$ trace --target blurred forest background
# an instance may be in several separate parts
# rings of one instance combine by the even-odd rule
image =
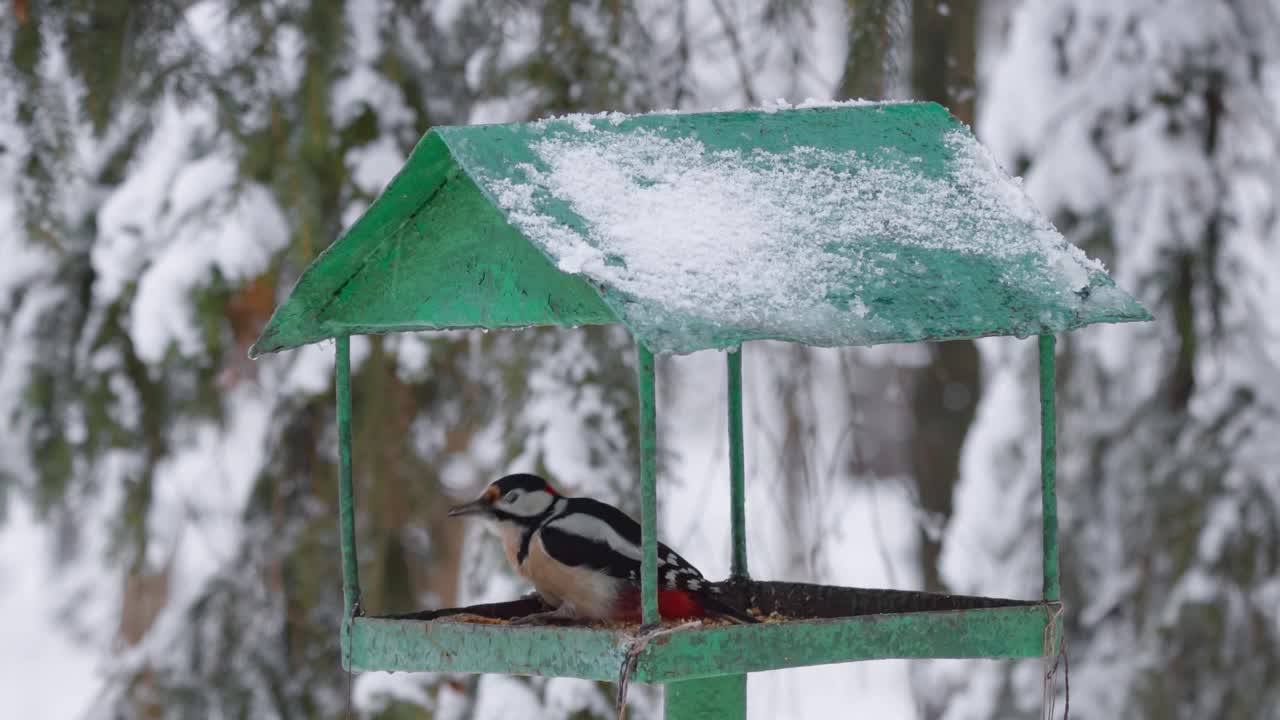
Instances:
[[[1280,103],[1280,4],[1272,0],[148,0],[2,0],[0,11],[0,605],[0,687],[13,717],[172,718],[339,718],[353,681],[354,711],[368,718],[610,717],[611,688],[577,681],[369,674],[350,680],[338,665],[339,588],[331,344],[249,362],[245,350],[304,267],[359,215],[431,125],[511,121],[573,111],[730,108],[811,97],[937,99],[970,124],[1070,240],[1097,258],[1157,316],[1154,324],[1094,327],[1060,339],[1060,491],[1074,718],[1280,718]],[[746,349],[751,568],[760,577],[1035,597],[1040,589],[1034,342],[991,340],[833,352],[761,342]],[[567,488],[635,508],[635,394],[629,339],[614,328],[374,337],[355,344],[355,438],[361,570],[367,606],[386,613],[511,595],[522,590],[474,527],[444,520],[444,507],[510,468],[543,470]],[[1043,701],[1039,663],[881,662],[752,676],[752,717],[1031,718]],[[722,356],[664,359],[660,369],[663,537],[713,577],[729,568]],[[638,715],[655,709],[653,693],[637,692]]]

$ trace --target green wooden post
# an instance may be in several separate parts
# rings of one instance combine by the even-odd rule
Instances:
[[[1046,601],[1057,602],[1060,598],[1058,547],[1058,524],[1056,498],[1056,429],[1055,406],[1055,337],[1052,333],[1039,336],[1039,355],[1042,445],[1041,459],[1043,518],[1043,594]]]
[[[746,674],[740,674],[709,678],[701,680],[667,683],[665,693],[665,720],[743,720],[746,716]]]
[[[729,442],[731,522],[732,544],[731,577],[744,579],[749,578],[746,548],[745,511],[745,475],[743,433],[742,374],[742,346],[735,351],[730,351],[727,355],[728,424]]]
[[[660,621],[657,598],[657,510],[656,485],[656,411],[654,358],[649,349],[638,341],[637,346],[637,364],[640,412],[640,456],[642,551],[641,578],[642,623],[653,624]]]
[[[336,338],[336,408],[339,454],[339,490],[338,494],[341,558],[343,573],[343,586],[344,614],[341,629],[342,661],[344,668],[349,669],[351,621],[360,609],[360,592],[355,539],[354,500],[352,476],[350,360],[350,337],[344,335]]]

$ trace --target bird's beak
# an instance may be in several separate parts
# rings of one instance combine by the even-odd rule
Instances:
[[[491,506],[487,498],[483,497],[474,501],[461,505],[453,507],[448,512],[448,517],[454,517],[475,514],[486,513],[490,510]]]

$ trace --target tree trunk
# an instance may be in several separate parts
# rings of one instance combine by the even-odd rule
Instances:
[[[883,99],[889,96],[889,89],[894,79],[892,65],[893,51],[898,39],[895,31],[901,21],[903,0],[848,0],[848,11],[850,19],[849,46],[842,78],[837,93],[839,98]]]
[[[960,455],[981,391],[980,363],[974,341],[964,340],[930,345],[930,361],[917,372],[912,405],[914,416],[912,467],[921,508],[930,519],[921,529],[918,557],[926,591],[947,591],[937,566],[941,550],[941,532],[953,511],[953,493],[959,470]],[[912,54],[911,81],[916,97],[943,103],[961,120],[972,125],[975,93],[977,0],[912,0]]]

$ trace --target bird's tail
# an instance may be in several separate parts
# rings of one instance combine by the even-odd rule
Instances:
[[[709,615],[731,620],[739,624],[747,624],[760,623],[759,619],[745,610],[739,609],[725,599],[717,587],[713,585],[707,588],[702,594],[701,601]]]

